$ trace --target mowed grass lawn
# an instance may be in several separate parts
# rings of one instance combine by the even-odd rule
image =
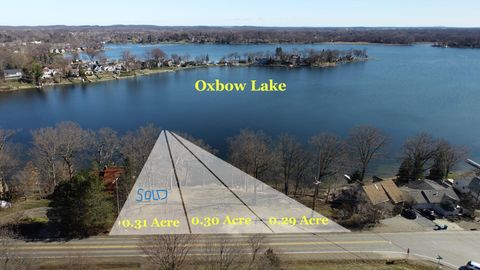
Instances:
[[[30,209],[42,207],[47,207],[50,201],[46,199],[34,200],[36,199],[28,199],[25,201],[21,201],[13,203],[11,208],[5,209],[0,210],[0,219],[4,217],[8,216],[12,214],[18,213],[18,212]]]

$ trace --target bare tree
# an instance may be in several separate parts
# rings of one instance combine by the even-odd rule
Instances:
[[[34,163],[49,180],[52,187],[56,186],[58,182],[58,174],[59,170],[58,165],[58,161],[59,143],[57,130],[51,127],[44,128],[38,129],[32,132],[33,142],[32,155],[34,159]]]
[[[276,146],[276,150],[280,163],[284,184],[284,191],[285,195],[288,195],[289,187],[289,181],[293,172],[296,163],[300,161],[301,150],[301,146],[295,138],[287,134],[283,134],[277,139]]]
[[[316,186],[313,198],[313,208],[315,211],[315,206],[318,190],[318,182],[322,181],[325,177],[330,176],[336,174],[339,168],[340,163],[344,157],[345,151],[345,144],[340,138],[335,135],[326,133],[321,133],[321,134],[314,136],[310,139],[310,144],[313,149],[316,168],[316,174],[315,178],[316,182]]]
[[[43,197],[45,187],[41,181],[38,170],[32,161],[29,161],[24,167],[23,169],[19,171],[13,176],[13,180],[12,184],[14,189],[20,194],[24,195],[26,197],[33,197],[37,192],[40,197]]]
[[[136,60],[134,55],[128,50],[124,50],[121,55],[121,59],[125,66],[126,71],[128,72]]]
[[[433,164],[430,170],[429,178],[436,180],[442,180],[448,177],[448,176],[451,171],[459,162],[467,157],[468,151],[466,148],[460,146],[452,145],[445,140],[441,139],[436,142],[436,150],[435,154],[433,158]]]
[[[95,160],[96,164],[100,167],[108,166],[114,164],[114,159],[116,155],[119,151],[120,145],[120,141],[118,137],[116,132],[110,128],[102,128],[95,132],[92,132],[93,137],[92,144],[95,155]]]
[[[406,174],[406,177],[411,180],[415,180],[424,177],[424,172],[430,168],[426,168],[427,165],[432,159],[435,155],[437,150],[437,146],[435,140],[429,135],[425,133],[421,133],[411,138],[407,139],[403,146],[402,160],[402,165],[400,169],[399,173],[399,177],[405,177],[400,174]]]
[[[16,157],[15,152],[11,143],[11,139],[15,133],[13,130],[6,130],[0,129],[0,189],[1,187],[0,194],[8,190],[6,183],[6,177],[12,173],[12,169],[16,167],[20,163]]]
[[[219,270],[240,269],[242,261],[242,257],[240,254],[240,243],[232,238],[223,237],[223,238],[209,242],[205,243],[205,254],[204,258],[207,269],[214,270]]]
[[[293,170],[294,174],[295,183],[294,190],[294,196],[296,196],[301,183],[305,181],[306,179],[310,174],[311,169],[312,159],[309,152],[303,149],[299,152],[299,156],[297,160],[294,164]]]
[[[69,179],[73,179],[72,178],[75,172],[77,163],[88,142],[88,132],[82,129],[77,123],[71,122],[62,122],[57,124],[55,128],[58,135],[58,155],[63,161],[66,167],[68,173]]]
[[[275,253],[273,249],[269,248],[264,252],[264,253],[260,259],[257,269],[266,270],[278,270],[282,269],[282,261],[280,260],[280,256],[279,256]]]
[[[102,49],[102,45],[98,43],[93,42],[89,44],[88,43],[86,50],[85,48],[85,53],[89,58],[92,63],[96,58],[102,57],[100,56],[103,54]]]
[[[269,167],[273,159],[273,156],[270,149],[270,143],[271,139],[263,132],[257,132],[246,129],[242,129],[239,134],[228,139],[229,145],[229,158],[234,165],[256,178],[262,175]]]
[[[190,251],[195,240],[194,235],[189,235],[170,234],[166,235],[161,235],[147,236],[143,238],[139,246],[147,257],[147,263],[148,269],[161,270],[178,270],[186,268],[185,264],[186,258]]]
[[[357,126],[351,130],[347,140],[347,144],[354,160],[359,163],[360,167],[361,167],[360,172],[359,180],[361,181],[364,179],[367,168],[371,161],[378,157],[381,153],[382,148],[387,144],[387,136],[380,130],[374,127],[370,126]]]
[[[148,158],[151,151],[157,140],[161,130],[157,127],[152,124],[148,124],[148,125],[141,127],[134,132],[128,132],[121,140],[121,147],[120,151],[125,159],[128,170],[133,174],[131,175],[136,175],[141,169]]]
[[[63,76],[66,77],[67,77],[71,69],[70,62],[71,64],[71,59],[66,58],[62,55],[57,55],[53,57],[52,62],[52,67],[61,71]]]
[[[229,158],[233,165],[256,178],[263,176],[267,171],[275,166],[275,157],[270,148],[270,143],[271,139],[265,134],[262,132],[257,132],[243,128],[238,135],[227,139],[229,143]],[[256,205],[257,191],[258,185],[255,181],[253,185],[253,199],[252,203]]]
[[[264,247],[265,235],[261,234],[253,234],[255,235],[251,235],[248,239],[248,243],[250,250],[251,256],[247,269],[249,270],[254,269],[254,267],[257,262],[257,258],[259,254]]]
[[[321,133],[321,134],[314,136],[310,139],[310,145],[312,146],[314,154],[315,164],[317,168],[316,178],[321,181],[324,177],[332,175],[336,173],[340,162],[344,158],[345,152],[345,144],[340,138],[335,135],[326,133]]]
[[[92,63],[101,53],[100,51],[94,48],[86,48],[85,53],[89,58]]]
[[[156,65],[156,67],[158,67],[160,62],[166,57],[166,53],[162,50],[159,48],[153,48],[149,53],[149,57],[150,57],[155,61]]]

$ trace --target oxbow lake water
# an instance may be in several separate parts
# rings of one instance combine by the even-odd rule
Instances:
[[[273,136],[287,132],[306,142],[309,137],[319,132],[332,132],[344,136],[352,126],[367,124],[380,128],[391,137],[390,156],[383,164],[378,164],[376,171],[392,174],[385,165],[395,163],[399,149],[405,138],[420,132],[427,132],[435,136],[469,147],[474,158],[480,158],[480,50],[432,48],[428,45],[402,46],[367,45],[280,45],[284,48],[306,48],[367,49],[370,61],[347,64],[325,69],[311,68],[215,67],[160,74],[95,84],[50,87],[43,90],[27,90],[0,94],[0,128],[22,129],[17,140],[30,140],[29,130],[50,125],[67,120],[75,121],[85,128],[110,127],[120,132],[131,130],[147,123],[153,123],[167,129],[184,131],[204,140],[220,150],[225,156],[226,144],[225,138],[234,135],[242,128],[260,129]],[[271,79],[288,84],[287,91],[282,93],[199,93],[194,90],[194,82],[200,79],[211,81],[218,79],[225,82],[248,82],[253,79],[260,81]],[[188,54],[192,57],[208,54],[213,61],[233,52],[273,51],[278,45],[162,45],[157,45],[169,53]],[[111,58],[118,57],[123,49],[128,49],[141,58],[152,46],[128,45],[107,46],[106,55]]]

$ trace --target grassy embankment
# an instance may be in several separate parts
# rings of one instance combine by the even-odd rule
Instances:
[[[376,260],[366,261],[303,261],[297,260],[295,261],[289,261],[282,263],[282,269],[295,270],[341,270],[345,269],[368,270],[431,270],[436,269],[436,264],[425,262],[415,262],[395,261],[391,264],[388,264],[384,261],[374,261]],[[138,269],[142,269],[142,259],[134,258],[117,258],[115,262],[109,259],[100,259],[82,258],[82,263],[89,265],[95,265],[95,269],[113,269],[117,270]],[[52,260],[41,262],[38,263],[40,269],[46,270],[61,269],[65,269],[66,266],[72,266],[72,261],[64,262]],[[196,269],[198,270],[209,269],[208,267],[204,266],[200,263],[196,263],[184,267],[187,269]],[[442,269],[447,269],[444,265]]]
[[[0,210],[0,224],[4,224],[10,222],[14,215],[25,212],[25,211],[37,208],[46,207],[48,206],[49,202],[49,200],[43,199],[37,200],[31,199],[29,199],[25,201],[21,201],[13,203],[11,208],[5,209]]]

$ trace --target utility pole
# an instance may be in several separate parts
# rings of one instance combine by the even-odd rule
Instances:
[[[315,180],[313,184],[315,185],[313,200],[312,209],[314,211],[315,211],[317,196],[318,196],[318,192],[319,184],[322,182],[320,181],[319,181],[317,177],[314,177]]]
[[[117,214],[118,216],[120,211],[119,204],[119,196],[118,185],[118,181],[119,177],[118,176],[115,180],[116,192],[117,209]]]

